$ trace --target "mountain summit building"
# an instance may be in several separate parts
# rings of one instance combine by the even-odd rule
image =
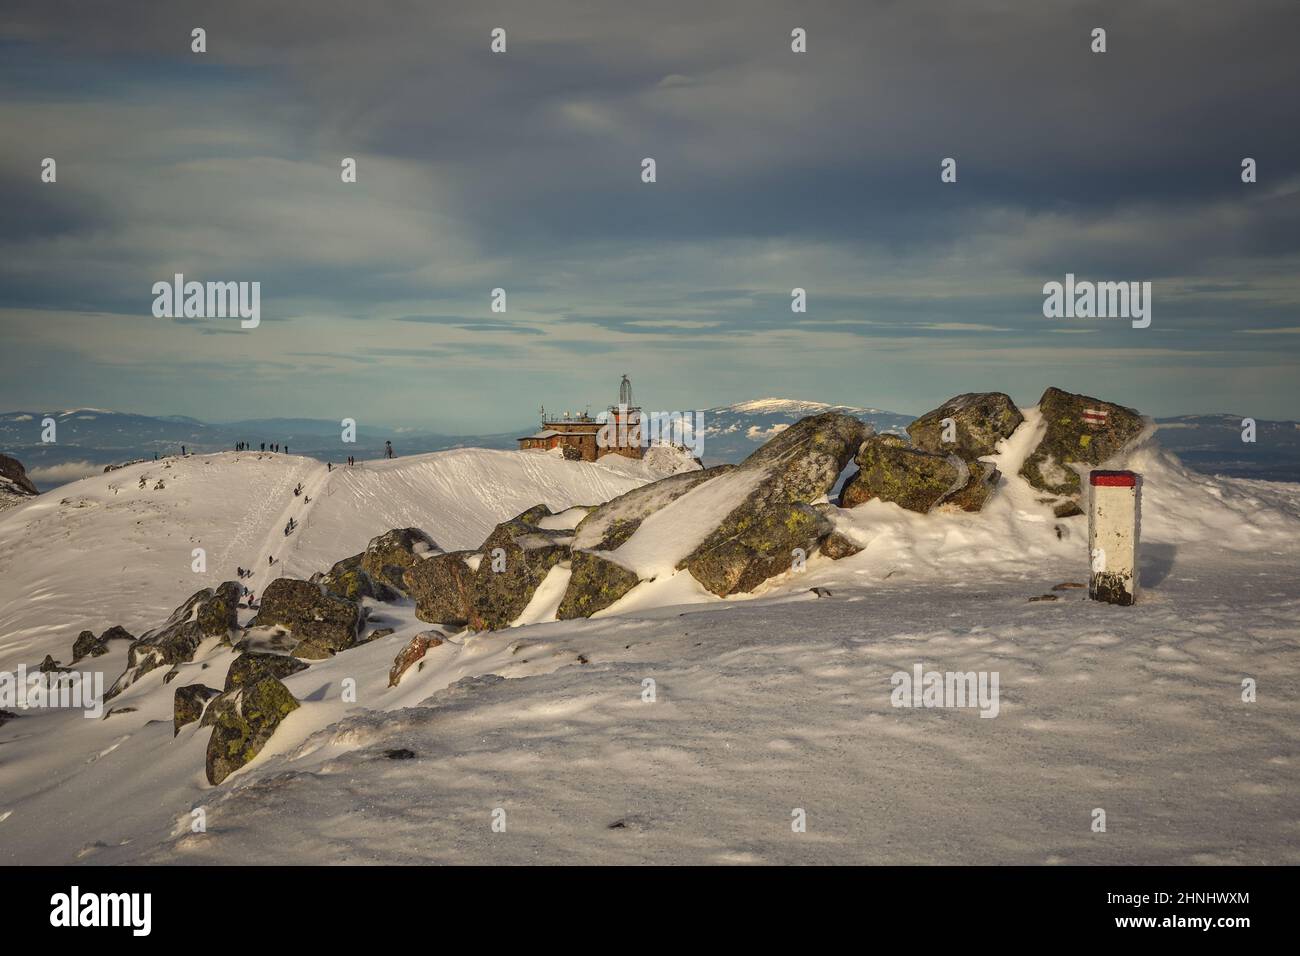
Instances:
[[[566,412],[563,417],[548,417],[543,406],[541,410],[540,430],[535,434],[518,439],[520,450],[542,450],[561,449],[565,457],[577,460],[594,461],[609,454],[617,454],[636,459],[644,457],[641,442],[641,408],[633,403],[632,390],[628,376],[623,374],[618,404],[609,406],[607,411],[594,418],[587,414],[576,415]]]

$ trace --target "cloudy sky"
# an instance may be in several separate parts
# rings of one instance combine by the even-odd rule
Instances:
[[[1219,411],[1300,419],[1300,5],[1293,0],[1069,2],[989,0],[787,3],[744,0],[385,2],[78,3],[7,0],[0,32],[0,410],[89,406],[217,420],[284,415],[367,420],[459,432],[512,429],[547,408],[598,408],[616,397],[620,373],[630,373],[640,401],[656,409],[690,409],[773,395],[921,412],[960,391],[1000,389],[1027,405],[1050,383],[1166,414]],[[151,286],[180,272],[189,279],[261,282],[262,326],[241,332],[236,321],[154,319]],[[1042,285],[1065,276],[1153,283],[1151,328],[1121,320],[1044,319]],[[807,314],[790,312],[791,288],[807,289]],[[1242,157],[1258,161],[1258,183],[1241,183]],[[342,157],[357,158],[358,182],[341,182]],[[492,28],[507,30],[507,53],[489,52]],[[958,182],[940,182],[942,158],[957,159]],[[207,53],[190,52],[192,28],[207,29]],[[1107,53],[1090,52],[1092,28],[1107,29]],[[57,159],[57,183],[40,182],[42,158]],[[507,290],[507,313],[490,311],[492,288]],[[793,28],[807,30],[807,54],[790,51]],[[657,183],[641,182],[642,158],[656,159]]]

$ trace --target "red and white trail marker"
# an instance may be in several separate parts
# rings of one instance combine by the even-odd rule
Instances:
[[[1108,417],[1108,410],[1104,409],[1084,409],[1082,418],[1085,424],[1095,427],[1103,426],[1107,423]]]
[[[1095,470],[1090,473],[1089,543],[1091,561],[1089,596],[1094,600],[1121,605],[1132,605],[1136,600],[1138,588],[1138,553],[1140,533],[1140,476],[1130,471]]]

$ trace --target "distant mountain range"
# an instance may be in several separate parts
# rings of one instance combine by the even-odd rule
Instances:
[[[361,459],[382,457],[385,441],[391,441],[398,455],[423,453],[461,447],[514,448],[518,437],[536,431],[536,424],[525,424],[511,433],[448,435],[362,423],[355,444],[343,445],[339,423],[330,420],[275,418],[211,424],[183,416],[150,416],[84,408],[56,411],[19,411],[0,414],[0,450],[19,459],[42,492],[123,462],[178,454],[183,445],[187,451],[203,453],[231,449],[239,442],[277,442],[291,453],[335,462],[351,454]],[[1292,421],[1257,421],[1255,443],[1242,442],[1242,415],[1187,415],[1161,419],[1160,443],[1179,455],[1189,466],[1206,473],[1280,481],[1300,481],[1300,424]],[[878,409],[767,397],[704,410],[704,463],[738,462],[778,432],[804,416],[834,411],[859,417],[879,431],[902,435],[914,416]],[[42,419],[56,421],[57,442],[41,443]]]

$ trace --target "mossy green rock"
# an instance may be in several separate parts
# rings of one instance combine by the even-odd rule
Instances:
[[[313,576],[311,582],[320,584],[330,593],[348,600],[359,603],[363,598],[371,598],[379,601],[390,602],[401,597],[400,592],[373,578],[362,567],[364,551],[337,562],[328,572]]]
[[[254,683],[223,694],[209,704],[201,722],[201,726],[212,726],[212,734],[207,747],[206,769],[208,781],[215,786],[252,760],[263,748],[283,719],[301,705],[278,679],[267,676]]]
[[[242,654],[231,663],[225,682],[224,690],[229,691],[241,686],[251,685],[267,675],[280,679],[303,670],[310,666],[293,657],[274,653],[249,651]]]
[[[639,577],[633,572],[611,560],[590,552],[574,550],[571,557],[571,575],[568,586],[557,612],[557,619],[564,620],[588,616],[613,604],[639,583]]]
[[[806,559],[831,530],[831,521],[808,504],[783,502],[770,505],[759,510],[736,509],[682,564],[705,588],[720,596],[751,591],[769,578],[792,570],[798,557]]]
[[[796,547],[807,556],[832,529],[832,523],[810,504],[830,491],[859,446],[872,434],[871,429],[857,418],[839,413],[824,413],[799,420],[753,453],[735,469],[736,476],[756,475],[760,478],[692,553],[678,563],[677,568],[688,570],[701,584],[719,596],[750,591],[767,578],[791,570]]]
[[[250,627],[278,626],[287,629],[300,641],[307,641],[329,651],[336,652],[352,646],[356,639],[362,620],[361,609],[356,603],[327,592],[321,585],[291,578],[278,578],[264,589],[258,614],[250,623]]]
[[[864,442],[857,457],[859,472],[846,483],[841,492],[841,507],[852,508],[874,498],[895,503],[908,510],[926,514],[949,495],[960,489],[969,476],[969,471],[957,457],[928,452],[913,447],[905,440],[895,435],[876,435]]]
[[[953,397],[938,408],[918,418],[906,427],[914,448],[942,455],[955,454],[968,462],[995,453],[998,441],[1009,437],[1025,419],[1008,394],[995,392],[967,393]],[[945,419],[952,419],[951,441],[943,441],[946,430],[943,423]]]
[[[431,537],[419,528],[404,528],[391,530],[372,539],[361,557],[360,568],[377,583],[385,585],[404,595],[403,573],[419,561],[440,550]]]
[[[174,737],[178,734],[180,729],[187,724],[200,720],[209,701],[221,695],[221,691],[199,684],[192,684],[176,688],[174,695]]]
[[[477,553],[470,551],[455,551],[441,554],[419,561],[404,572],[403,581],[407,594],[416,600],[416,617],[425,622],[459,626],[465,625],[469,619],[470,595],[474,573],[465,561]]]
[[[542,528],[535,523],[553,513],[544,505],[538,505],[497,526],[480,549],[483,557],[471,581],[468,614],[468,625],[477,630],[506,628],[527,606],[538,586],[554,566],[569,557],[573,533]],[[500,562],[494,560],[494,552],[500,548]]]
[[[972,461],[967,463],[970,476],[965,485],[960,489],[942,500],[941,504],[954,505],[968,512],[979,512],[994,493],[1001,474],[997,468],[988,462]]]
[[[1059,495],[1076,496],[1082,491],[1079,475],[1071,465],[1078,464],[1093,466],[1101,464],[1119,453],[1143,432],[1146,424],[1140,413],[1135,410],[1087,396],[1071,393],[1052,387],[1045,391],[1039,402],[1039,410],[1046,427],[1043,438],[1025,461],[1020,473],[1034,488]],[[1089,424],[1084,421],[1085,410],[1106,412],[1104,424]]]
[[[238,582],[225,582],[215,589],[201,589],[173,611],[162,627],[147,632],[129,648],[127,668],[105,695],[106,700],[116,696],[140,678],[156,668],[190,661],[200,644],[207,638],[218,637],[227,642],[238,629],[237,612],[242,589]]]

